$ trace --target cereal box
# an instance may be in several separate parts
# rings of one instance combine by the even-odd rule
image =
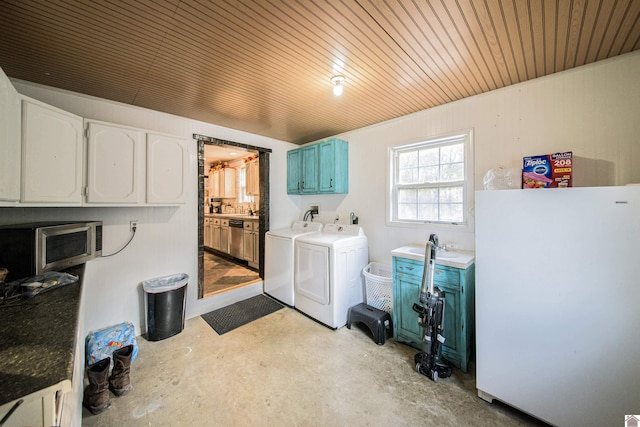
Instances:
[[[522,188],[526,189],[545,188],[555,188],[572,187],[572,152],[565,152],[552,154],[524,157],[523,160],[523,184]]]

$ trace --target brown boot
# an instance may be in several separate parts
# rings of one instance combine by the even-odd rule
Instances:
[[[110,358],[108,357],[94,364],[87,369],[87,375],[89,383],[84,393],[83,405],[93,414],[98,414],[110,407],[108,384],[109,371],[110,365]]]
[[[130,382],[130,371],[131,359],[133,351],[133,345],[129,345],[113,352],[114,365],[109,382],[110,390],[117,396],[121,396],[126,394],[133,388]]]

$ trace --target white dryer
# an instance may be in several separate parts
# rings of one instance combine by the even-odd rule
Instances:
[[[348,309],[364,301],[364,284],[362,271],[368,263],[368,241],[361,227],[353,225],[326,224],[321,233],[308,234],[295,239],[295,265],[294,282],[296,309],[314,319],[333,329],[340,328],[346,324]]]
[[[293,280],[294,264],[294,243],[297,237],[307,234],[322,231],[322,224],[305,221],[294,221],[290,228],[271,230],[265,234],[265,253],[264,292],[283,303],[293,307],[294,305],[294,284]]]

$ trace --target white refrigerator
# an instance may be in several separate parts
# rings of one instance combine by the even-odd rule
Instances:
[[[476,366],[478,395],[489,402],[495,398],[551,424],[561,426],[607,426],[624,425],[625,415],[640,414],[640,186],[555,189],[476,191]]]

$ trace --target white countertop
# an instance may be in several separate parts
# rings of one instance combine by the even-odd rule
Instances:
[[[441,265],[464,269],[468,268],[475,260],[475,256],[474,252],[462,251],[447,251],[437,250],[435,263]],[[406,258],[424,262],[425,258],[425,245],[417,244],[411,244],[392,250],[392,256]]]
[[[205,217],[229,218],[234,218],[246,220],[255,220],[255,221],[259,220],[259,215],[237,214],[214,213],[213,213],[204,213]]]

